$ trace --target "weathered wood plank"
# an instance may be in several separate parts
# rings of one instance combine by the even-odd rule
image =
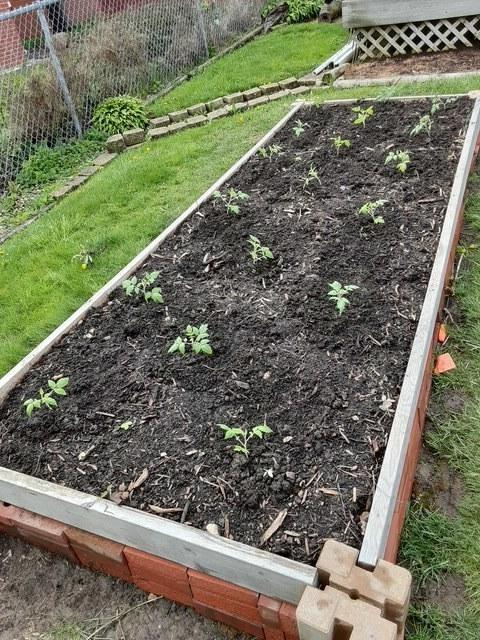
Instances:
[[[134,548],[183,565],[265,595],[297,605],[306,586],[317,586],[317,573],[316,568],[218,536],[144,512],[115,504],[106,500],[0,467],[0,500]]]
[[[384,555],[392,521],[419,399],[424,372],[430,365],[428,360],[430,347],[432,343],[450,257],[453,247],[455,232],[462,210],[468,179],[477,141],[480,134],[480,99],[476,99],[462,152],[457,169],[437,251],[399,399],[372,505],[365,535],[359,557],[359,561],[362,566],[373,568]]]
[[[343,0],[343,25],[347,28],[367,27],[377,25],[399,24],[409,22],[418,22],[426,20],[442,19],[476,15],[480,13],[480,5],[479,0],[420,0],[362,0]]]

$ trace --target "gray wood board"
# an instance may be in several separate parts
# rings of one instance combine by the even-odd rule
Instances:
[[[343,25],[347,28],[355,28],[379,25],[399,24],[411,22],[419,22],[427,20],[442,19],[478,15],[480,11],[480,0],[420,0],[389,0],[343,0]]]
[[[446,276],[449,259],[454,247],[455,232],[461,214],[467,185],[476,145],[480,132],[480,99],[476,99],[474,106],[454,180],[441,235],[424,302],[403,383],[382,466],[376,488],[365,534],[359,557],[359,563],[363,566],[373,568],[384,555],[392,522],[421,389],[424,373],[430,365],[428,359],[431,342],[432,343]]]

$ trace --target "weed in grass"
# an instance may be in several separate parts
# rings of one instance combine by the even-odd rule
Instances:
[[[412,128],[410,132],[410,136],[416,136],[424,132],[430,134],[433,123],[432,117],[428,113],[420,118],[417,124]]]
[[[145,273],[141,279],[139,279],[135,276],[124,281],[122,285],[126,295],[130,297],[135,297],[142,294],[146,302],[151,301],[161,305],[164,301],[160,287],[152,287],[159,275],[160,271],[155,271],[153,272]]]
[[[72,261],[76,261],[80,263],[81,270],[87,270],[93,263],[93,256],[92,252],[88,250],[84,247],[82,247],[79,253],[72,257]]]
[[[400,173],[405,174],[409,165],[411,161],[410,155],[408,151],[399,150],[397,151],[391,151],[387,156],[385,161],[385,165],[388,165],[395,162],[395,167]]]
[[[365,203],[359,210],[358,213],[363,216],[370,218],[374,224],[383,224],[386,222],[382,216],[376,215],[377,210],[383,207],[387,202],[387,200],[380,199],[380,200]]]
[[[330,290],[327,295],[335,304],[339,315],[342,315],[350,304],[350,300],[348,298],[348,294],[353,291],[358,289],[359,287],[355,285],[342,285],[340,282],[336,281],[329,284]]]
[[[361,107],[356,107],[352,108],[353,113],[357,114],[352,123],[357,126],[362,125],[364,128],[368,119],[374,115],[374,110],[372,106],[365,109]]]
[[[265,261],[272,260],[274,257],[272,252],[268,246],[262,246],[260,240],[256,236],[250,235],[248,242],[251,247],[249,254],[251,257],[254,264],[260,261]]]
[[[28,399],[23,403],[27,416],[30,417],[34,411],[46,407],[50,410],[58,406],[57,400],[53,397],[54,395],[61,396],[67,396],[66,388],[69,383],[69,379],[67,376],[56,381],[52,380],[48,380],[49,391],[44,392],[43,388],[40,388],[38,397]]]
[[[342,139],[341,136],[337,136],[331,138],[332,143],[336,150],[337,156],[339,155],[342,148],[350,148],[351,146],[351,141],[347,139]]]
[[[227,192],[222,194],[220,191],[215,191],[213,195],[214,200],[223,202],[225,206],[227,213],[234,214],[239,214],[240,210],[239,202],[244,201],[249,199],[249,195],[241,191],[230,188]]]
[[[179,353],[185,356],[187,345],[195,355],[207,355],[209,356],[213,354],[213,350],[210,344],[209,338],[208,325],[206,324],[201,324],[199,327],[188,325],[185,331],[185,337],[178,336],[168,350],[169,354]]]
[[[219,424],[218,427],[224,431],[224,439],[227,440],[234,439],[237,443],[233,448],[234,451],[248,458],[250,453],[248,444],[252,438],[262,439],[273,432],[271,428],[265,423],[247,429],[236,427],[230,427],[224,424]]]

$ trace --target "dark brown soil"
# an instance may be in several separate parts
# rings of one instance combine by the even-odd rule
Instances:
[[[345,78],[386,78],[399,75],[414,75],[476,71],[480,72],[480,48],[471,48],[437,53],[430,53],[402,56],[351,65],[345,73]]]
[[[170,517],[202,528],[213,522],[234,539],[257,546],[263,533],[282,508],[289,512],[281,528],[264,546],[272,552],[312,563],[326,538],[333,537],[358,546],[361,540],[360,516],[368,510],[431,269],[442,222],[471,107],[467,99],[437,113],[431,135],[410,136],[410,130],[430,108],[430,102],[374,102],[375,114],[364,128],[352,125],[351,106],[305,108],[298,116],[306,124],[304,134],[295,138],[291,122],[274,140],[283,150],[270,160],[255,156],[232,180],[230,186],[250,194],[238,215],[228,214],[219,203],[208,202],[140,271],[158,270],[165,306],[128,298],[119,289],[106,307],[95,311],[30,373],[0,410],[0,465],[97,495],[116,495],[148,469],[148,478],[123,503],[148,511],[149,506],[180,509]],[[209,323],[213,357],[168,355],[167,349],[188,324]],[[28,420],[21,404],[54,376],[70,376],[68,394],[54,411],[41,410]],[[265,420],[274,432],[266,439],[252,442],[250,458],[235,455],[217,425],[250,427]],[[340,317],[327,294],[333,280],[360,287],[350,294],[351,307]],[[248,256],[248,234],[257,236],[275,253],[273,262],[255,267]],[[378,226],[356,214],[361,204],[382,198],[388,201],[382,212],[386,223]],[[404,177],[383,162],[391,149],[409,149],[412,161]],[[352,147],[337,156],[330,139],[337,135],[351,139]],[[318,170],[319,180],[303,185],[311,164]],[[114,429],[129,419],[135,423],[128,431]],[[79,462],[81,452],[90,454]]]

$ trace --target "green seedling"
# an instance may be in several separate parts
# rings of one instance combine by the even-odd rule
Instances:
[[[310,183],[316,180],[320,183],[320,179],[317,170],[313,164],[311,164],[306,178],[304,180],[303,187],[304,189],[309,186]]]
[[[82,247],[79,253],[72,257],[72,261],[76,261],[80,263],[80,269],[85,270],[93,264],[93,254],[84,247]]]
[[[267,148],[263,147],[259,149],[259,155],[263,158],[267,158],[271,161],[274,156],[279,154],[282,150],[282,146],[276,144],[272,145],[271,145]]]
[[[432,98],[432,102],[430,114],[433,116],[443,107],[444,110],[448,105],[456,102],[457,98],[454,97],[448,98],[444,100],[437,96]]]
[[[237,443],[233,448],[234,452],[244,455],[247,459],[249,455],[249,449],[248,444],[252,438],[257,438],[262,439],[266,436],[272,433],[272,429],[265,422],[261,425],[258,425],[248,429],[246,429],[235,427],[229,427],[228,425],[220,424],[217,426],[224,431],[224,439],[227,440],[234,439]]]
[[[393,161],[395,164],[395,166],[398,171],[403,174],[407,171],[408,165],[411,161],[409,152],[400,150],[398,151],[391,151],[387,156],[385,161],[385,165],[391,164]]]
[[[145,274],[140,280],[135,276],[124,281],[122,285],[126,295],[134,297],[142,294],[146,302],[152,301],[158,304],[164,302],[164,301],[160,287],[152,287],[159,275],[160,271],[154,271]]]
[[[185,337],[178,336],[167,352],[171,354],[179,352],[182,356],[186,354],[187,345],[188,345],[193,353],[199,355],[213,355],[213,350],[209,341],[208,324],[203,324],[198,327],[188,325],[185,331],[184,330]]]
[[[342,315],[346,309],[350,305],[350,301],[347,296],[351,292],[358,289],[359,287],[355,285],[342,285],[340,282],[336,281],[329,284],[330,290],[328,293],[328,297],[335,303],[339,315]]]
[[[127,431],[134,425],[134,421],[130,420],[129,420],[115,426],[113,430],[115,432],[122,430],[123,431]]]
[[[38,398],[31,398],[25,401],[23,405],[25,408],[27,416],[30,417],[34,410],[38,410],[45,406],[50,410],[58,406],[57,400],[53,397],[54,395],[61,396],[67,396],[66,388],[69,383],[69,378],[65,377],[56,381],[48,380],[49,391],[44,392],[43,388],[40,388]]]
[[[292,129],[294,133],[297,138],[301,136],[305,131],[306,124],[304,123],[299,119],[295,121],[295,125]]]
[[[358,213],[363,216],[370,217],[374,224],[384,224],[385,222],[384,217],[376,215],[377,210],[382,207],[387,203],[387,200],[381,200],[383,199],[372,202],[367,202],[360,208]]]
[[[362,125],[364,128],[367,120],[374,115],[374,110],[371,106],[365,109],[359,107],[355,107],[352,109],[353,113],[357,114],[355,119],[352,121],[354,125]]]
[[[212,197],[216,200],[219,200],[223,202],[228,213],[233,214],[238,214],[240,210],[239,202],[249,199],[249,195],[239,190],[238,191],[232,188],[230,188],[224,195],[219,191],[215,191]]]
[[[340,135],[336,137],[332,137],[331,139],[332,143],[336,150],[338,156],[342,148],[350,148],[351,146],[351,141],[347,139],[342,139]]]
[[[268,246],[262,246],[260,240],[256,237],[250,234],[248,242],[252,248],[249,253],[255,265],[258,261],[267,260],[272,260],[274,257],[272,252]]]
[[[419,119],[418,123],[414,126],[410,132],[410,136],[416,136],[424,132],[430,134],[433,123],[432,117],[428,113]]]

